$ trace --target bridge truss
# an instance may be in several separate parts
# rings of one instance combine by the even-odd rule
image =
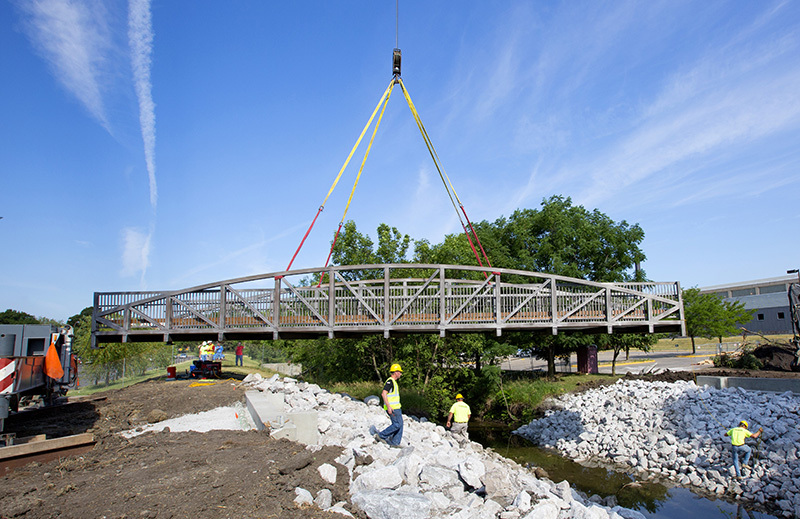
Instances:
[[[600,283],[535,272],[465,266],[426,264],[384,264],[312,268],[244,277],[173,291],[132,292],[95,292],[91,343],[120,342],[161,342],[207,340],[238,340],[351,337],[366,334],[398,335],[412,333],[452,333],[475,332],[531,331],[556,334],[562,331],[581,331],[593,333],[621,333],[660,332],[686,335],[679,282]]]

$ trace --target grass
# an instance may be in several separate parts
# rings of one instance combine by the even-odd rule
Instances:
[[[380,397],[383,388],[383,384],[371,381],[366,382],[338,383],[332,383],[325,388],[332,393],[345,393],[355,398],[363,401],[368,396],[374,395]],[[423,416],[430,417],[431,413],[430,404],[423,394],[414,389],[408,388],[401,388],[401,403],[404,414],[412,414],[418,416]]]
[[[505,400],[500,393],[486,404],[486,418],[518,421],[530,421],[546,398],[575,391],[582,386],[612,383],[620,377],[602,374],[560,374],[554,381],[543,378],[507,382],[503,385]],[[375,382],[355,382],[351,383],[334,383],[325,388],[334,393],[345,393],[360,400],[372,395],[380,396],[382,385]],[[435,413],[427,399],[418,391],[404,387],[401,392],[401,397],[404,413],[429,416]],[[483,403],[467,402],[473,407],[473,411],[477,414]],[[446,409],[438,411],[446,413]]]
[[[667,351],[692,352],[691,338],[674,338],[672,339],[661,339],[658,343],[653,346],[653,351]],[[720,340],[716,339],[712,340],[698,337],[695,342],[698,349],[715,349]],[[793,336],[786,333],[782,335],[767,335],[769,341],[773,341],[788,342]],[[746,338],[746,344],[766,343],[768,340],[756,335],[748,335]],[[742,343],[742,335],[732,336],[722,338],[722,343]]]
[[[523,422],[527,422],[534,418],[538,409],[547,398],[573,392],[586,385],[592,386],[612,383],[621,377],[603,374],[560,374],[553,380],[544,377],[532,380],[519,380],[507,382],[503,385],[505,400],[501,393],[494,397],[493,401],[487,403],[490,417]]]
[[[166,378],[166,368],[154,368],[149,370],[143,375],[125,376],[124,380],[120,378],[107,384],[103,383],[94,385],[82,385],[77,389],[69,390],[69,396],[91,395],[96,393],[126,387],[138,383],[156,379]],[[244,356],[244,366],[239,367],[235,366],[235,356],[229,354],[226,359],[222,361],[222,369],[223,377],[233,375],[243,378],[247,375],[253,373],[258,373],[267,379],[276,373],[271,370],[261,368],[259,361]],[[174,364],[177,374],[181,375],[187,372],[192,361],[187,360]]]

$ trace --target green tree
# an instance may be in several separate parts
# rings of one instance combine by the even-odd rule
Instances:
[[[696,351],[695,337],[714,338],[719,338],[720,342],[723,336],[736,334],[741,325],[752,319],[753,311],[745,309],[743,303],[726,301],[714,294],[700,293],[700,289],[693,287],[682,291],[685,318],[687,334],[691,338],[693,355]]]
[[[0,314],[0,324],[41,324],[39,319],[32,315],[24,312],[8,309]]]
[[[598,334],[591,337],[600,350],[613,350],[612,365],[612,375],[616,375],[616,362],[619,355],[623,350],[627,352],[633,349],[638,349],[645,352],[649,351],[654,344],[658,342],[659,338],[658,334]]]
[[[631,225],[624,220],[618,223],[597,209],[589,211],[582,206],[573,206],[571,199],[560,196],[553,196],[542,201],[541,210],[529,209],[516,210],[508,219],[501,218],[494,223],[500,235],[504,260],[512,263],[496,266],[548,273],[601,282],[644,281],[644,272],[636,268],[646,258],[639,245],[644,238],[644,232],[637,224]]]

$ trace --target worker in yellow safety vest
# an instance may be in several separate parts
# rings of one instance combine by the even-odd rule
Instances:
[[[205,354],[205,360],[212,360],[213,353],[215,348],[213,342],[209,341],[208,341],[205,347],[204,356]]]
[[[749,425],[746,420],[742,420],[738,427],[728,430],[725,434],[731,438],[733,462],[737,480],[742,477],[739,458],[743,455],[742,465],[747,466],[752,453],[752,449],[744,443],[747,437],[758,438],[764,430],[761,428],[755,433],[751,433],[748,429]]]
[[[382,391],[382,399],[384,403],[384,407],[391,421],[390,425],[383,430],[374,434],[376,441],[383,442],[393,447],[399,447],[402,438],[403,430],[403,420],[400,400],[399,389],[397,381],[402,375],[402,370],[400,365],[396,363],[391,365],[390,370],[390,376],[387,380]]]
[[[468,438],[468,422],[471,416],[471,411],[469,405],[464,402],[463,396],[460,393],[456,395],[456,401],[450,408],[447,420],[446,425],[450,430],[453,435],[460,439],[467,440]]]

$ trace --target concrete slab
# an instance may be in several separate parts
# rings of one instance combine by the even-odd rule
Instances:
[[[297,433],[297,441],[307,445],[315,445],[319,442],[318,413],[315,411],[291,412],[286,415],[288,422],[296,427]]]
[[[282,427],[285,421],[285,402],[283,393],[268,393],[256,390],[248,390],[245,395],[247,407],[258,429],[263,431],[265,428],[276,429]]]
[[[778,378],[731,377],[711,376],[696,376],[696,382],[698,386],[707,385],[719,389],[738,387],[749,390],[765,391],[782,393],[787,391],[800,394],[800,379]]]
[[[270,431],[270,437],[278,439],[285,438],[294,441],[298,441],[298,431],[295,425],[290,423],[286,423],[283,427],[276,429]]]
[[[319,442],[318,415],[317,411],[304,411],[286,412],[284,393],[272,393],[255,390],[246,391],[245,397],[248,411],[259,430],[269,429],[271,437],[280,438],[285,438],[300,442],[307,445],[315,445]]]

